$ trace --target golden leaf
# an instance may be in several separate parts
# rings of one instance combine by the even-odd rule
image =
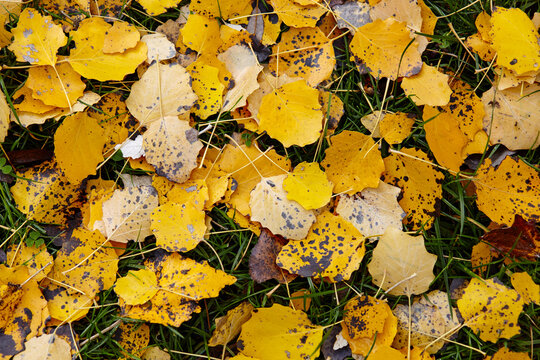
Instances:
[[[328,11],[324,6],[317,4],[310,6],[303,6],[297,3],[293,0],[270,0],[270,3],[274,9],[274,11],[285,24],[291,27],[315,27],[318,20]]]
[[[332,194],[333,185],[328,179],[326,175],[320,168],[318,163],[314,163],[302,162],[296,166],[293,172],[289,173],[283,182],[283,187],[287,194],[287,199],[295,201],[302,205],[306,210],[317,209],[322,207],[330,201]]]
[[[18,245],[12,244],[6,253],[7,257],[6,263],[12,267],[16,267],[20,265],[25,265],[30,276],[34,276],[35,280],[39,282],[47,276],[51,270],[53,261],[52,257],[48,252],[45,244],[40,245],[39,247],[29,246],[23,241]]]
[[[401,86],[407,96],[410,96],[413,102],[418,106],[422,105],[437,106],[444,106],[448,104],[452,91],[448,84],[449,76],[438,71],[436,67],[432,67],[424,63],[419,73],[413,76],[403,79]]]
[[[520,272],[512,274],[511,279],[512,285],[517,292],[521,295],[523,299],[525,304],[534,303],[538,305],[540,304],[540,286],[534,282],[532,278],[528,273],[524,272]]]
[[[165,12],[167,8],[171,8],[175,7],[179,4],[181,0],[137,0],[144,8],[149,15],[153,16],[161,14]]]
[[[144,324],[122,322],[113,336],[114,340],[116,340],[121,349],[121,353],[126,357],[119,360],[131,359],[135,356],[140,357],[149,343],[150,339],[150,329],[148,325]]]
[[[68,342],[53,333],[54,334],[44,334],[40,336],[34,337],[24,343],[25,350],[14,356],[13,360],[71,360],[71,347]]]
[[[209,346],[227,345],[232,340],[240,333],[242,325],[251,318],[254,307],[247,301],[228,311],[226,315],[215,319],[215,329],[208,343]]]
[[[385,139],[389,144],[399,144],[407,138],[411,133],[412,128],[415,122],[413,114],[409,114],[400,112],[394,114],[388,113],[383,117],[381,119],[379,123],[379,129],[381,137]]]
[[[192,86],[194,91],[198,98],[197,102],[195,103],[193,113],[202,119],[206,119],[210,116],[219,112],[221,108],[223,99],[223,93],[225,86],[219,81],[219,69],[215,67],[201,63],[196,61],[185,69],[190,73],[192,80]]]
[[[157,282],[157,278],[154,272],[147,269],[142,269],[135,271],[129,271],[125,277],[119,278],[116,280],[114,290],[117,295],[128,305],[136,305],[143,304],[152,298],[158,292]]]

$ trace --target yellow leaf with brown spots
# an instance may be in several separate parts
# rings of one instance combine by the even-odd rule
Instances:
[[[51,318],[63,322],[73,322],[83,318],[89,311],[95,299],[80,293],[50,282],[46,287],[43,292],[46,299]]]
[[[488,158],[478,170],[475,183],[477,190],[477,201],[478,208],[482,211],[493,221],[499,224],[510,226],[513,222],[516,214],[521,216],[526,221],[533,221],[538,222],[540,219],[540,193],[534,190],[540,188],[540,175],[534,168],[528,165],[520,159],[517,160],[507,156],[497,168],[490,167],[492,161]]]
[[[485,61],[490,62],[495,58],[496,52],[493,48],[490,42],[484,41],[480,33],[476,33],[468,37],[465,42],[466,46],[473,51],[478,54],[481,59]]]
[[[15,92],[12,97],[13,104],[20,118],[22,112],[27,112],[35,114],[44,114],[48,112],[56,109],[56,107],[54,106],[44,104],[41,100],[35,99],[32,95],[32,90],[25,85]]]
[[[511,279],[512,285],[517,292],[521,295],[523,299],[525,304],[536,303],[534,304],[540,305],[540,286],[533,281],[532,277],[528,273],[524,272],[520,272],[512,274]]]
[[[129,49],[136,47],[140,39],[140,34],[136,27],[129,23],[121,21],[115,21],[111,27],[105,33],[103,44],[103,53],[106,54],[122,53]]]
[[[482,279],[487,272],[488,266],[492,261],[493,257],[491,253],[492,247],[487,243],[483,242],[479,242],[479,243],[473,246],[471,252],[471,260],[472,270],[481,277]]]
[[[433,67],[426,64],[423,64],[421,71],[416,75],[403,79],[401,86],[407,96],[410,96],[413,102],[418,106],[422,105],[437,106],[444,106],[448,104],[452,90],[448,84],[449,76],[438,71],[436,67]]]
[[[381,119],[379,123],[379,129],[381,137],[385,139],[387,143],[394,145],[399,144],[407,138],[411,133],[412,128],[415,122],[414,115],[400,112],[394,114],[390,113],[385,114]]]
[[[153,16],[161,14],[167,11],[167,8],[172,8],[177,6],[182,0],[137,0],[143,7],[149,15]]]
[[[442,188],[441,183],[445,176],[433,166],[426,162],[431,162],[426,154],[419,150],[403,148],[401,151],[404,155],[394,153],[384,159],[386,171],[383,175],[383,180],[387,183],[400,187],[403,191],[403,196],[398,202],[407,215],[403,222],[413,228],[411,229],[429,229],[432,225],[435,217],[438,213],[442,196]]]
[[[269,69],[280,74],[285,74],[291,77],[302,77],[310,87],[314,87],[330,77],[336,63],[333,44],[320,29],[316,28],[291,28],[286,32],[282,34],[281,41],[273,49],[273,53],[269,65]]]
[[[35,9],[28,7],[20,14],[17,26],[11,32],[14,37],[13,43],[8,48],[15,53],[18,61],[24,62],[28,62],[34,65],[47,65],[54,66],[57,61],[57,50],[68,42],[61,27],[53,22],[51,16],[43,16]]]
[[[339,134],[335,135],[330,138],[331,146],[325,150],[325,158],[321,164],[331,182],[334,183],[334,192],[352,194],[359,192],[368,187],[378,187],[380,177],[384,169],[384,165],[380,151],[371,137],[360,132],[348,131],[344,131]]]
[[[208,344],[210,346],[226,345],[237,336],[240,332],[242,325],[251,318],[251,313],[254,308],[249,302],[246,301],[228,311],[226,315],[215,319],[215,328],[211,338],[209,339]]]
[[[421,15],[423,20],[422,22],[421,33],[433,35],[437,22],[438,18],[433,12],[430,7],[425,4],[424,0],[418,0],[418,4],[421,9]]]
[[[182,184],[172,183],[173,186],[165,193],[161,202],[162,205],[167,202],[182,204],[189,204],[201,212],[205,208],[205,203],[209,198],[209,190],[204,179],[197,180],[192,177]]]
[[[315,27],[318,21],[327,11],[326,7],[317,4],[309,6],[303,6],[297,3],[293,0],[270,0],[270,3],[274,9],[274,11],[283,22],[288,26],[297,28],[304,27]]]
[[[190,14],[185,25],[180,31],[184,44],[191,49],[199,53],[214,53],[221,44],[220,32],[219,27],[219,23],[217,19],[212,19],[202,15],[196,14]]]
[[[113,338],[121,349],[121,352],[125,357],[119,360],[132,359],[134,356],[139,357],[143,354],[150,341],[150,327],[146,324],[122,322],[115,332]]]
[[[211,0],[195,0],[190,3],[190,11],[212,18],[220,18],[224,20],[228,20],[239,16],[243,16],[251,14],[253,7],[251,3],[246,1],[228,0],[215,1]]]
[[[46,246],[43,244],[37,247],[35,246],[28,246],[23,240],[19,245],[12,244],[6,253],[7,257],[6,263],[11,265],[9,267],[16,267],[20,265],[25,265],[30,275],[34,277],[38,282],[45,278],[51,270],[53,265],[53,258],[48,252]]]
[[[384,21],[379,19],[358,28],[350,46],[351,52],[365,63],[369,72],[376,78],[386,77],[391,80],[395,80],[398,77],[408,77],[419,73],[422,67],[422,63],[417,42],[411,42],[413,39],[413,35],[404,22],[400,22],[392,18],[388,18]]]
[[[318,163],[314,163],[302,162],[296,166],[293,172],[289,173],[283,183],[283,187],[287,194],[287,199],[295,201],[302,205],[306,210],[317,209],[322,207],[330,201],[332,194],[333,185],[328,179],[326,175],[320,168]]]
[[[492,356],[487,356],[483,359],[488,360],[531,360],[531,359],[527,353],[517,352],[510,351],[507,347],[502,347]]]
[[[522,298],[516,291],[496,282],[492,279],[486,280],[480,280],[474,277],[465,289],[462,298],[457,301],[457,305],[462,317],[465,321],[465,325],[472,329],[475,333],[479,333],[479,337],[484,341],[497,342],[500,338],[509,339],[520,332],[520,327],[518,322],[518,318],[522,311],[524,302]]]
[[[158,291],[156,274],[152,271],[147,269],[141,269],[136,271],[129,271],[125,277],[119,278],[116,280],[114,288],[115,293],[128,305],[138,305],[143,304],[152,298]]]
[[[194,106],[194,110],[193,113],[202,119],[206,119],[210,116],[219,112],[221,108],[223,100],[223,93],[225,86],[219,81],[219,69],[196,61],[185,69],[190,73],[192,81],[192,87],[198,99]]]
[[[292,273],[305,277],[313,277],[317,276],[328,277],[332,283],[349,279],[354,271],[359,267],[365,252],[363,236],[357,229],[342,218],[327,211],[321,213],[311,227],[305,239],[297,241],[289,241],[281,250],[276,260],[277,265]]]

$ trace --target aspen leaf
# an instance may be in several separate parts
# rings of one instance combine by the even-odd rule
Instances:
[[[334,192],[352,194],[359,192],[368,187],[377,187],[379,183],[380,174],[384,171],[384,164],[379,150],[370,136],[358,132],[348,131],[344,131],[330,138],[331,146],[325,151],[325,158],[321,164],[327,175],[329,180],[334,184]]]
[[[356,34],[356,29],[372,21],[370,14],[371,8],[368,3],[363,3],[354,1],[356,2],[348,2],[341,4],[337,4],[332,6],[333,13],[335,14],[336,21],[336,25],[341,29],[348,28],[352,35]]]
[[[380,238],[376,248],[374,249],[372,260],[368,266],[369,273],[372,275],[374,283],[385,291],[389,289],[388,293],[392,295],[404,295],[421,294],[427,291],[431,282],[434,280],[433,268],[438,257],[427,252],[425,248],[423,236],[411,236],[394,227],[389,227]]]
[[[320,90],[319,93],[319,101],[322,105],[322,109],[326,126],[326,135],[332,135],[334,130],[336,129],[341,119],[344,114],[344,104],[342,100],[334,93],[328,91]]]
[[[537,229],[534,221],[528,222],[523,219],[520,215],[516,215],[512,226],[492,230],[482,236],[482,240],[488,243],[492,247],[505,256],[508,254],[513,257],[524,257],[533,260],[540,257],[540,233]]]
[[[176,203],[170,202],[156,207],[151,215],[151,228],[156,238],[156,245],[169,251],[174,251],[185,252],[194,249],[200,241],[202,241],[207,229],[205,222],[205,212],[198,209],[191,203]]]
[[[171,358],[170,354],[167,352],[160,349],[159,347],[155,346],[150,346],[152,347],[147,347],[141,357],[142,360],[170,360]]]
[[[8,104],[7,103],[5,96],[2,91],[1,93],[0,91],[0,142],[3,142],[8,133],[10,118],[11,114],[11,110]]]
[[[211,338],[208,342],[209,346],[225,345],[235,338],[240,333],[242,325],[251,318],[254,307],[247,301],[228,311],[226,315],[215,319],[215,328]]]
[[[407,96],[410,96],[413,102],[418,106],[422,105],[437,106],[444,106],[448,104],[452,91],[448,84],[449,76],[438,71],[436,67],[433,67],[426,64],[423,64],[422,68],[418,74],[403,79],[401,86]]]
[[[372,352],[369,356],[371,360],[385,360],[389,359],[396,360],[407,360],[406,355],[395,349],[387,345],[381,345],[383,346],[378,346],[374,348]]]
[[[88,116],[88,113],[80,112],[66,117],[56,132],[54,137],[55,153],[59,166],[63,171],[69,181],[75,184],[79,183],[89,175],[95,174],[97,165],[104,160],[102,153],[103,148],[105,144],[104,132],[95,119]]]
[[[19,17],[19,21],[16,27],[11,31],[14,37],[13,43],[8,48],[15,53],[18,61],[24,62],[28,62],[34,65],[47,65],[54,66],[57,61],[57,52],[59,48],[67,44],[67,38],[64,34],[61,27],[53,22],[51,16],[43,16],[35,9],[28,7],[23,10]]]
[[[200,150],[203,146],[198,139],[198,131],[190,127],[188,122],[173,116],[167,116],[160,120],[152,122],[143,136],[143,144],[146,160],[155,168],[158,175],[166,177],[168,180],[181,183],[188,179],[192,170],[197,166],[197,157]]]
[[[333,184],[328,179],[326,175],[320,168],[318,163],[314,163],[302,162],[296,166],[293,172],[289,173],[283,182],[283,187],[287,194],[287,199],[295,201],[302,205],[306,210],[317,209],[322,207],[328,203],[332,195]]]
[[[281,250],[276,260],[277,265],[292,273],[305,277],[312,277],[317,276],[328,277],[333,282],[348,280],[354,271],[358,269],[364,255],[364,239],[361,233],[343,219],[328,212],[324,212],[319,215],[309,231],[305,240],[289,241]]]
[[[198,99],[193,108],[193,113],[202,119],[206,119],[210,116],[219,112],[221,108],[223,100],[223,93],[225,86],[219,81],[219,69],[215,67],[201,63],[200,64],[196,61],[187,67],[187,71],[191,74],[193,91],[197,94]]]
[[[409,114],[399,112],[394,114],[388,113],[383,117],[381,119],[379,123],[379,129],[381,137],[385,139],[389,144],[399,144],[409,136],[411,132],[413,126],[415,122],[414,117]]]
[[[536,304],[540,304],[540,286],[534,282],[532,278],[528,273],[524,272],[520,272],[512,274],[511,279],[511,283],[514,288],[521,296],[525,304],[530,304],[531,302]]]
[[[25,84],[28,88],[32,89],[32,96],[34,99],[41,100],[44,104],[57,107],[70,107],[83,95],[86,85],[81,79],[80,75],[74,71],[69,63],[63,63],[53,67],[48,65],[32,67],[28,70],[28,78]]]
[[[246,101],[249,95],[255,91],[259,86],[257,78],[263,67],[259,63],[255,55],[251,49],[244,45],[234,45],[216,57],[219,61],[225,64],[226,68],[231,74],[234,81],[234,86],[228,90],[223,99],[223,106],[222,111],[230,111],[246,105]]]
[[[153,185],[158,191],[160,198],[160,204],[164,204],[169,202],[181,204],[190,204],[196,209],[200,211],[205,208],[205,203],[209,198],[209,190],[204,179],[196,179],[192,177],[187,181],[181,184],[171,182],[162,177],[154,176],[153,181]],[[158,187],[162,186],[161,193]],[[165,188],[171,186],[167,189]]]
[[[15,244],[11,245],[6,253],[7,257],[7,263],[12,265],[10,267],[16,267],[20,265],[26,265],[29,275],[34,277],[38,282],[45,278],[51,270],[52,266],[53,258],[48,252],[45,243],[38,247],[34,246],[28,246],[25,242],[21,242],[19,245],[15,246]]]
[[[269,308],[260,308],[252,310],[252,317],[244,324],[237,345],[242,354],[262,360],[272,360],[278,358],[285,358],[293,360],[298,360],[319,357],[319,345],[322,340],[323,328],[312,324],[305,313],[300,310],[294,310],[278,304],[274,304]]]
[[[282,21],[288,26],[297,28],[304,27],[315,27],[317,22],[328,10],[323,6],[316,5],[308,6],[303,6],[291,0],[271,0],[270,3],[274,9],[275,12]]]
[[[47,301],[47,306],[50,312],[50,316],[54,319],[59,321],[72,322],[76,321],[84,317],[88,312],[94,298],[65,288],[61,286],[52,283],[47,286],[43,293]]]
[[[519,75],[532,71],[537,72],[540,70],[540,51],[539,36],[536,28],[525,12],[518,8],[506,9],[498,6],[493,12],[491,19],[491,29],[490,34],[493,48],[497,51],[497,65],[503,66],[514,71]]]
[[[531,360],[531,359],[527,353],[514,352],[509,350],[505,347],[501,347],[493,356],[487,356],[486,355],[485,360]]]
[[[181,115],[189,111],[197,99],[197,95],[191,90],[189,73],[180,65],[175,62],[164,66],[159,63],[155,63],[148,68],[139,81],[135,82],[132,86],[130,94],[126,101],[127,107],[132,115],[142,124],[147,126],[154,122],[161,120],[164,117]]]
[[[67,341],[54,334],[43,334],[43,335],[31,338],[24,343],[25,350],[13,357],[13,360],[71,360],[71,346]]]
[[[297,275],[291,274],[287,271],[280,268],[276,263],[276,259],[287,240],[284,239],[278,235],[273,235],[268,229],[263,229],[261,232],[257,242],[253,248],[249,260],[249,273],[251,278],[257,283],[262,283],[273,278],[280,283],[287,283],[293,280]]]
[[[228,0],[217,2],[210,0],[195,0],[190,3],[190,11],[213,18],[217,17],[225,20],[242,15],[247,15],[251,14],[253,8],[251,4],[247,2],[232,0]]]
[[[143,304],[152,298],[158,292],[157,283],[157,277],[153,271],[145,269],[134,271],[129,271],[125,277],[119,278],[116,281],[114,288],[115,293],[128,305],[136,305]]]
[[[150,215],[154,209],[158,206],[157,192],[152,186],[141,186],[139,187],[129,187],[122,190],[115,190],[111,198],[103,202],[103,219],[106,231],[106,235],[108,240],[125,243],[131,240],[138,241],[143,241],[145,237],[151,235],[150,224]]]
[[[174,44],[170,41],[167,38],[164,34],[157,33],[155,34],[150,34],[144,35],[140,40],[146,44],[148,49],[146,62],[149,64],[153,63],[155,61],[159,61],[171,59],[175,57],[177,53]]]
[[[478,208],[482,211],[492,220],[500,224],[510,225],[514,219],[514,215],[519,215],[527,221],[533,221],[538,222],[540,218],[540,193],[533,190],[539,188],[540,184],[540,175],[536,170],[519,159],[516,160],[510,157],[506,157],[498,167],[494,168],[490,166],[491,160],[487,159],[483,165],[478,169],[477,178],[475,182],[477,189],[477,201]]]
[[[482,277],[486,273],[488,268],[487,264],[489,264],[492,262],[493,256],[491,252],[492,246],[484,242],[479,242],[478,244],[474,245],[471,251],[471,260],[472,270],[477,274]]]
[[[219,25],[218,19],[211,19],[195,13],[196,14],[190,14],[185,25],[180,31],[184,44],[191,49],[199,53],[208,53],[213,52],[218,48],[221,43]]]
[[[490,62],[494,59],[496,53],[492,46],[491,47],[491,42],[484,41],[480,33],[476,33],[468,37],[465,42],[466,46],[473,51],[478,54],[478,55],[482,60]]]
[[[122,322],[113,336],[113,338],[118,344],[121,349],[121,353],[128,358],[135,356],[140,357],[149,343],[150,339],[150,329],[148,325],[144,324]]]
[[[465,289],[462,298],[457,301],[457,305],[460,312],[465,321],[465,325],[471,328],[475,333],[479,333],[480,338],[484,341],[496,342],[501,338],[509,339],[520,332],[520,327],[518,323],[518,318],[522,310],[524,302],[521,296],[514,290],[506,287],[496,282],[492,279],[486,280],[480,280],[474,277]]]
[[[136,46],[139,42],[140,38],[140,34],[134,25],[121,21],[115,21],[110,29],[109,28],[105,34],[103,44],[103,53],[106,54],[122,53]]]
[[[381,138],[380,129],[380,123],[388,113],[388,112],[381,110],[376,110],[371,113],[364,116],[360,119],[361,122],[371,134],[372,138]]]
[[[400,229],[402,225],[402,220],[406,215],[398,203],[398,198],[401,192],[399,188],[385,183],[381,181],[377,188],[367,188],[354,195],[340,195],[338,203],[335,210],[336,213],[356,228],[360,233],[366,237],[370,237],[383,234],[388,227],[394,227]]]
[[[411,31],[406,27],[406,23],[397,21],[392,18],[388,18],[384,21],[379,19],[358,28],[350,46],[351,52],[365,63],[369,72],[375,77],[386,77],[391,80],[395,80],[398,77],[408,77],[419,73],[422,67],[422,63],[418,49],[418,42],[412,42]]]
[[[422,10],[417,1],[415,0],[384,0],[372,5],[369,13],[372,20],[378,20],[376,19],[384,20],[388,18],[393,18],[398,21],[407,23],[408,27],[414,31],[420,32],[423,23]]]
[[[175,7],[179,4],[181,0],[137,0],[143,7],[149,15],[153,16],[161,14],[165,12],[167,8],[171,8]]]
[[[287,200],[287,195],[283,187],[283,182],[287,175],[278,175],[267,178],[263,178],[257,186],[252,190],[250,198],[251,220],[260,222],[262,226],[266,227],[274,234],[283,236],[288,239],[294,239],[299,240],[305,238],[311,226],[315,221],[315,216],[311,210],[307,210],[295,201]]]
[[[396,154],[392,154],[384,159],[386,171],[383,175],[383,179],[385,182],[401,188],[403,192],[403,197],[399,200],[399,204],[407,215],[403,222],[415,229],[419,229],[423,227],[426,229],[430,228],[439,209],[439,203],[442,197],[442,189],[441,185],[444,175],[433,166],[428,163],[429,159],[426,154],[419,150],[402,148],[401,151],[404,155]]]
[[[421,15],[423,20],[422,22],[421,33],[433,35],[434,31],[438,18],[428,6],[427,6],[423,0],[418,0],[418,4],[421,9]]]
[[[311,303],[310,291],[306,289],[302,289],[300,290],[295,292],[290,295],[291,300],[290,301],[290,307],[294,309],[299,309],[305,312],[309,310]]]

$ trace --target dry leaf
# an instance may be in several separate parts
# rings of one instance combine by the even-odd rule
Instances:
[[[215,329],[211,337],[208,342],[209,346],[227,345],[232,340],[240,333],[242,325],[250,319],[252,314],[251,313],[254,308],[250,303],[246,301],[228,311],[226,315],[215,319]]]
[[[438,71],[436,67],[432,67],[424,63],[419,73],[413,76],[403,79],[401,86],[407,96],[410,96],[412,101],[418,106],[422,105],[437,106],[446,106],[450,100],[450,96],[452,92],[448,84],[449,76]]]
[[[71,346],[67,341],[54,334],[44,334],[38,337],[34,337],[25,342],[25,350],[13,357],[13,360],[71,360]]]
[[[280,283],[286,283],[291,281],[297,276],[291,274],[285,270],[281,269],[276,263],[276,258],[286,242],[282,237],[273,235],[270,231],[263,229],[261,232],[257,242],[253,248],[249,260],[249,273],[251,278],[257,283],[261,283],[271,279],[275,279]]]
[[[140,34],[136,27],[129,23],[121,21],[115,21],[110,29],[109,28],[105,34],[103,44],[103,53],[106,54],[122,53],[137,46],[140,39]]]
[[[318,163],[314,163],[302,162],[296,166],[293,172],[289,173],[283,182],[283,187],[287,194],[287,199],[295,201],[307,210],[316,209],[323,207],[331,200],[333,184],[328,179],[326,175],[320,168]]]
[[[116,280],[114,290],[117,295],[128,305],[136,305],[143,304],[152,298],[158,292],[157,281],[157,277],[153,271],[146,269],[142,269],[135,271],[129,271],[125,277],[119,278]]]
[[[328,11],[324,6],[315,5],[305,6],[298,4],[292,0],[271,0],[270,3],[274,9],[274,11],[283,22],[288,26],[297,28],[304,27],[314,27],[319,19]]]

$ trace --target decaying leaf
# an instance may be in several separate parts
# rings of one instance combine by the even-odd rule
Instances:
[[[511,279],[511,283],[514,288],[520,295],[523,299],[524,303],[527,304],[531,303],[540,304],[540,286],[534,282],[532,278],[527,272],[521,272],[512,274]]]
[[[320,168],[318,163],[314,163],[302,162],[295,167],[294,171],[290,173],[283,182],[283,187],[287,194],[287,199],[295,201],[302,205],[306,210],[317,209],[322,207],[328,203],[332,195],[333,184],[328,179],[326,175]]]
[[[25,265],[30,275],[34,277],[38,282],[45,278],[49,273],[51,271],[53,260],[52,256],[48,252],[44,243],[38,247],[27,245],[24,241],[17,245],[14,244],[9,247],[6,253],[6,263],[11,265],[9,267],[16,267],[20,265]]]
[[[273,235],[270,231],[263,229],[261,232],[257,242],[253,248],[249,260],[249,273],[251,278],[257,283],[261,283],[270,279],[274,279],[281,283],[286,283],[291,281],[297,276],[291,274],[287,271],[280,268],[276,263],[276,258],[286,242],[282,237]]]
[[[334,193],[341,193],[352,194],[359,192],[368,187],[378,187],[380,177],[384,169],[384,164],[379,150],[371,137],[360,132],[344,131],[330,138],[331,146],[325,151],[325,159],[321,164],[331,182],[334,183]]]
[[[474,277],[464,291],[463,297],[457,301],[457,305],[460,312],[465,321],[465,325],[471,328],[475,333],[479,333],[480,338],[484,341],[496,342],[502,338],[508,339],[520,332],[520,327],[518,323],[518,318],[522,310],[524,300],[516,291],[498,283],[492,279],[486,280],[480,280]]]
[[[8,133],[10,118],[11,114],[11,110],[6,100],[5,96],[2,91],[1,93],[0,91],[0,141],[3,142]]]
[[[93,301],[96,300],[92,297],[89,297],[83,294],[62,287],[51,282],[44,290],[43,293],[47,301],[47,306],[50,312],[51,318],[62,322],[74,322],[84,317],[89,311]]]
[[[113,336],[121,349],[122,354],[128,359],[134,356],[140,357],[144,351],[150,340],[150,330],[149,326],[145,324],[122,322],[116,330]]]
[[[513,257],[524,257],[533,260],[540,258],[540,233],[537,229],[534,222],[527,222],[519,215],[515,215],[515,216],[512,226],[504,228],[496,229],[490,231],[482,236],[482,240],[488,243],[503,255],[508,254]]]
[[[488,360],[531,360],[531,359],[527,353],[522,353],[510,351],[507,347],[502,347],[492,356],[487,356],[483,359]]]
[[[193,90],[198,98],[197,102],[194,105],[194,113],[202,119],[206,119],[210,116],[219,112],[221,108],[223,100],[223,93],[225,86],[220,82],[219,75],[219,69],[215,67],[202,63],[196,61],[186,68],[191,76]]]
[[[198,139],[198,131],[189,126],[189,122],[184,120],[180,120],[175,116],[167,116],[159,120],[151,123],[148,129],[143,136],[143,144],[146,160],[153,165],[158,175],[166,177],[168,180],[181,183],[189,179],[190,173],[197,165],[197,157],[200,150],[203,146]]]
[[[283,188],[283,182],[287,175],[278,175],[267,178],[263,178],[257,186],[252,190],[250,199],[251,219],[260,223],[274,234],[283,236],[288,239],[294,239],[299,240],[305,238],[311,226],[315,221],[315,216],[312,210],[307,210],[295,201],[287,200],[287,194]]]
[[[13,357],[13,360],[71,360],[71,346],[67,341],[54,334],[43,334],[43,335],[31,338],[24,343],[25,350]]]
[[[153,271],[146,269],[142,269],[135,271],[129,271],[125,277],[119,278],[116,281],[114,289],[115,293],[128,305],[138,305],[143,304],[152,298],[158,292],[157,281],[157,277]]]
[[[255,308],[247,301],[228,311],[226,315],[215,319],[216,328],[215,329],[212,336],[208,342],[209,346],[225,345],[235,338],[240,333],[242,325],[250,319],[252,315],[252,310]]]
[[[142,360],[169,360],[171,359],[171,355],[167,352],[163,350],[156,346],[150,346],[152,347],[147,347],[141,357]]]
[[[399,205],[397,201],[401,191],[399,188],[385,183],[381,181],[377,188],[367,188],[356,194],[351,196],[345,194],[340,196],[335,212],[340,216],[353,225],[363,236],[368,237],[377,236],[383,234],[388,227],[393,227],[400,229],[402,225],[402,220],[405,216],[405,213]]]
[[[398,229],[389,226],[380,238],[376,248],[374,249],[372,259],[368,266],[369,273],[372,275],[374,283],[392,295],[404,295],[421,294],[427,291],[431,282],[434,280],[433,268],[437,259],[436,255],[428,253],[425,248],[423,236],[411,236]]]
[[[300,310],[296,310],[274,303],[271,308],[260,308],[252,310],[252,317],[243,325],[237,345],[242,354],[261,360],[273,360],[277,357],[297,360],[315,358],[319,355],[319,345],[322,340],[323,328],[312,324],[305,313]]]
[[[401,112],[396,113],[386,113],[380,120],[379,125],[379,129],[381,137],[384,138],[387,143],[394,145],[399,144],[407,138],[411,133],[412,128],[415,122],[414,115]]]

